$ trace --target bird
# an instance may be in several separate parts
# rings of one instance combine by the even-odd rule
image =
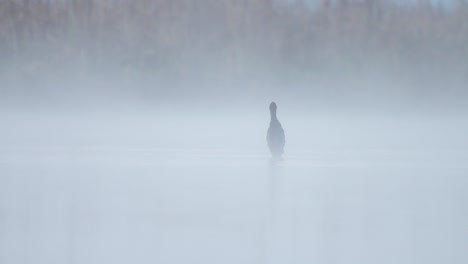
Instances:
[[[284,131],[278,119],[276,114],[277,110],[277,106],[275,102],[271,102],[270,107],[269,105],[271,119],[269,127],[267,133],[267,143],[273,158],[281,158],[284,152],[285,140],[285,136]]]

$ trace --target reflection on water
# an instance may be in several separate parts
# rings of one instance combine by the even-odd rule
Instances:
[[[280,194],[279,183],[282,173],[282,167],[283,159],[271,158],[268,161],[268,170],[266,182],[267,194],[264,211],[263,222],[261,225],[261,244],[259,248],[260,252],[260,259],[259,263],[274,263],[274,251],[275,229],[278,223],[277,214],[278,214]]]
[[[456,168],[416,168],[340,166],[331,164],[304,163],[304,159],[269,160],[265,159],[217,159],[206,156],[196,159],[179,155],[177,161],[145,153],[133,153],[135,159],[121,163],[117,157],[108,157],[106,152],[95,152],[93,158],[74,155],[72,160],[65,162],[60,158],[70,153],[27,161],[17,156],[0,166],[0,263],[102,263],[110,260],[114,263],[127,263],[137,259],[140,263],[185,263],[193,261],[208,263],[392,263],[395,259],[402,263],[414,263],[421,259],[425,263],[436,263],[447,258],[452,263],[464,263],[468,259],[466,247],[468,213],[466,205],[468,180],[463,170]]]

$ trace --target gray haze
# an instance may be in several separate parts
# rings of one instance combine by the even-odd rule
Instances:
[[[468,264],[468,113],[466,107],[468,78],[468,7],[464,1],[448,1],[450,9],[436,1],[412,1],[410,5],[400,5],[401,1],[317,1],[312,5],[304,1],[235,0],[32,1],[0,0],[0,264],[183,263],[360,263],[457,263]],[[270,120],[269,105],[272,100],[278,104],[278,118],[286,134],[284,159],[272,160],[267,146],[266,134]]]

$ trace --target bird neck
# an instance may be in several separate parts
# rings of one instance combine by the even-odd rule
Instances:
[[[270,111],[271,121],[277,121],[276,111]]]

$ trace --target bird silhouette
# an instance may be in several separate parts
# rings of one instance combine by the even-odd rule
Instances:
[[[274,158],[281,158],[284,152],[285,140],[285,136],[284,131],[280,123],[277,118],[276,111],[277,113],[277,106],[275,102],[272,102],[269,107],[270,111],[271,118],[270,125],[267,132],[267,142],[271,153]]]

